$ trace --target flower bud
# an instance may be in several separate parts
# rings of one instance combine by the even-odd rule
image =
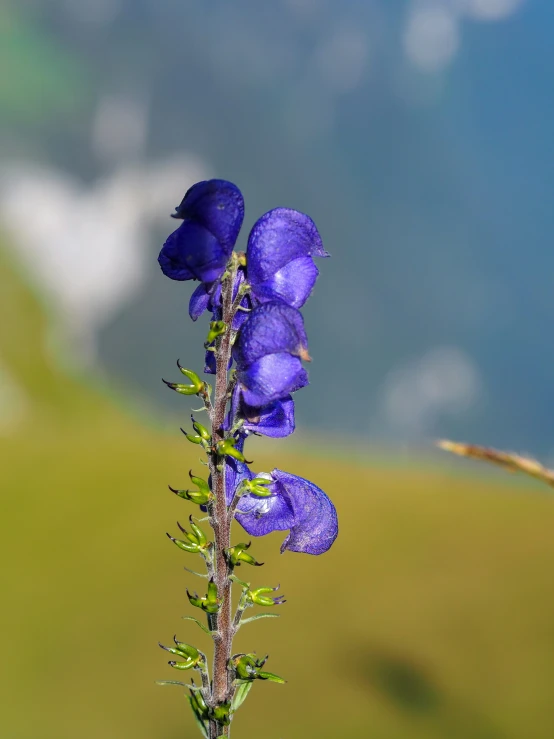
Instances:
[[[205,384],[199,377],[196,373],[181,366],[179,360],[177,360],[177,365],[181,373],[185,376],[191,381],[192,385],[196,387],[198,393],[205,388]]]
[[[216,449],[218,456],[229,456],[234,458],[241,462],[248,464],[252,462],[248,462],[241,451],[235,448],[236,440],[232,438],[229,438],[224,440],[217,443]]]
[[[210,710],[209,714],[211,719],[225,726],[229,725],[231,720],[230,715],[230,702],[226,702],[216,706]]]
[[[244,493],[248,493],[256,496],[257,497],[270,497],[274,494],[268,489],[267,485],[271,484],[273,481],[261,477],[257,477],[251,480],[245,480],[243,483],[243,487]]]
[[[227,326],[225,322],[221,320],[210,322],[210,329],[206,339],[205,346],[210,344],[218,337],[224,334],[227,330]]]
[[[190,692],[189,701],[194,714],[200,723],[202,723],[208,719],[208,709],[201,691],[199,690],[192,690],[191,688]]]
[[[174,642],[179,652],[188,658],[196,661],[197,662],[201,661],[201,656],[199,651],[194,646],[184,643],[178,641],[175,634],[174,638]]]
[[[168,647],[159,643],[159,646],[166,651],[185,660],[184,662],[179,662],[172,660],[168,664],[176,669],[183,670],[187,670],[197,666],[202,659],[198,650],[190,645],[178,642],[174,636],[175,647]]]
[[[195,543],[189,541],[185,541],[177,539],[173,537],[168,533],[166,534],[171,541],[172,541],[181,549],[187,552],[192,553],[200,553],[200,547]]]
[[[213,495],[209,490],[208,492],[202,491],[179,490],[168,486],[170,490],[174,493],[179,497],[194,503],[198,505],[206,505],[213,499]]]
[[[227,561],[233,566],[240,566],[241,563],[247,563],[254,566],[262,566],[263,564],[256,561],[251,555],[247,554],[246,550],[250,548],[251,542],[247,543],[240,543],[230,548],[225,550]]]
[[[203,440],[201,436],[197,435],[193,435],[186,433],[182,428],[181,430],[187,439],[188,440],[192,443],[197,444],[202,444]]]
[[[255,679],[267,680],[283,684],[286,681],[273,673],[267,672],[260,669],[266,662],[268,656],[258,661],[255,654],[240,654],[234,656],[231,660],[231,664],[235,671],[237,679],[251,681]]]
[[[217,595],[217,587],[212,578],[209,583],[207,596],[201,597],[196,593],[192,594],[187,590],[187,595],[191,604],[192,605],[199,608],[208,613],[213,614],[217,613],[219,611],[220,601]]]
[[[188,660],[184,662],[179,662],[171,660],[167,663],[172,667],[179,670],[187,670],[192,668],[195,666],[195,662],[191,660]]]
[[[207,494],[211,494],[210,488],[207,482],[203,479],[199,477],[193,475],[192,470],[189,471],[189,476],[193,484],[194,484],[198,487],[200,491]]]
[[[247,598],[253,603],[260,606],[268,607],[282,604],[286,601],[283,596],[272,597],[264,594],[274,592],[279,589],[279,585],[273,588],[267,587],[262,587],[252,590],[247,590]]]
[[[193,533],[197,543],[202,547],[205,547],[208,542],[206,536],[202,530],[194,521],[192,515],[189,516],[189,521],[192,531],[191,537]]]
[[[205,427],[195,420],[193,416],[191,415],[192,422],[193,428],[198,435],[205,441],[211,441],[211,435],[209,431]]]
[[[194,385],[187,385],[176,383],[169,382],[162,378],[162,381],[171,389],[181,394],[186,395],[195,395],[199,392]]]

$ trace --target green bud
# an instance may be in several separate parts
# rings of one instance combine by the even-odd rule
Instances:
[[[217,586],[212,578],[211,578],[208,585],[208,589],[207,598],[208,602],[213,603],[218,603],[218,595]]]
[[[191,660],[188,660],[184,662],[179,662],[171,660],[167,663],[172,667],[179,670],[187,670],[191,669],[195,666],[195,662]]]
[[[267,587],[262,587],[252,590],[247,590],[247,597],[249,601],[257,605],[267,607],[278,605],[280,605],[286,602],[283,596],[277,596],[276,598],[266,595],[268,593],[274,592],[279,589],[279,585],[273,588]]]
[[[208,334],[206,340],[205,344],[210,344],[218,337],[224,334],[227,330],[227,326],[224,321],[219,320],[210,322],[210,329]]]
[[[166,534],[171,541],[172,541],[181,549],[190,553],[200,553],[200,547],[195,543],[188,541],[179,540],[173,537],[168,533]]]
[[[200,690],[191,691],[191,696],[193,696],[195,704],[198,710],[204,714],[207,714],[208,708],[205,702],[202,692]]]
[[[259,671],[257,674],[257,679],[267,680],[281,684],[285,684],[286,682],[284,679],[272,673]]]
[[[232,657],[230,664],[234,668],[237,679],[251,681],[255,679],[267,680],[279,683],[287,682],[275,674],[269,672],[261,671],[261,669],[267,660],[267,656],[262,659],[258,660],[255,654],[239,654]]]
[[[210,712],[210,718],[225,726],[230,725],[230,702],[226,702],[218,705],[213,708]]]
[[[197,444],[202,444],[203,440],[201,436],[194,435],[188,434],[184,432],[185,437],[192,443]]]
[[[264,564],[258,562],[250,555],[245,551],[251,547],[251,542],[247,543],[240,543],[230,548],[225,551],[228,562],[233,566],[240,566],[241,563],[246,563],[255,566],[261,566]]]
[[[201,478],[193,475],[192,470],[189,471],[189,476],[193,484],[194,484],[198,487],[200,491],[207,494],[211,494],[210,488],[207,482]]]
[[[258,477],[251,480],[247,480],[243,481],[242,486],[241,495],[248,493],[252,494],[258,497],[269,497],[272,495],[271,491],[266,487],[274,481],[270,479]]]
[[[196,593],[192,594],[187,590],[187,595],[191,604],[192,605],[199,608],[208,613],[213,614],[219,612],[220,602],[217,596],[217,588],[212,578],[209,583],[207,596],[201,597]]]
[[[205,384],[199,377],[196,373],[181,366],[178,359],[177,365],[181,373],[188,378],[196,389],[197,393],[205,389]]]
[[[232,438],[229,438],[222,441],[219,441],[216,446],[217,454],[221,456],[229,456],[234,458],[241,462],[249,464],[250,462],[247,461],[241,451],[235,448],[236,440]]]
[[[168,486],[171,491],[179,497],[194,503],[198,505],[206,505],[213,499],[213,495],[211,492],[183,490],[178,490]]]
[[[243,654],[239,655],[235,655],[232,659],[232,664],[235,670],[236,677],[242,680],[252,680],[256,678],[256,662],[255,655],[251,654]]]
[[[193,690],[191,689],[188,697],[193,713],[204,736],[208,735],[205,723],[208,719],[208,710],[202,694],[200,690]]]
[[[207,538],[202,530],[194,521],[192,514],[189,519],[190,526],[194,535],[199,546],[205,547],[207,543]]]
[[[194,385],[187,385],[176,383],[172,383],[162,378],[162,381],[171,389],[175,391],[180,394],[187,395],[197,395],[199,391],[198,391]]]
[[[207,441],[211,441],[211,435],[209,431],[202,425],[198,422],[191,416],[193,428],[196,432],[203,440]]]
[[[189,659],[195,660],[195,662],[199,662],[201,659],[200,653],[194,646],[184,643],[178,641],[174,635],[174,642],[176,646],[177,650]]]

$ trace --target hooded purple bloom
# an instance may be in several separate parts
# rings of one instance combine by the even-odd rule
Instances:
[[[176,210],[174,217],[183,220],[182,225],[168,237],[160,253],[158,260],[164,274],[174,280],[183,280],[196,279],[206,283],[213,283],[223,274],[241,228],[244,214],[244,204],[242,195],[235,185],[223,180],[210,180],[197,183],[190,188]]]
[[[241,386],[236,386],[232,396],[231,407],[227,419],[225,429],[229,429],[234,419],[239,418],[245,419],[239,433],[242,437],[250,433],[255,433],[274,438],[280,438],[285,437],[293,433],[295,429],[294,402],[290,395],[261,407],[254,407],[247,404],[243,399]]]
[[[239,502],[236,519],[251,536],[262,536],[277,530],[290,530],[281,547],[281,553],[286,550],[317,555],[326,552],[331,546],[338,534],[338,524],[336,510],[326,494],[311,482],[295,475],[275,469],[271,472],[272,483],[268,487],[272,493],[271,497],[262,498],[249,494],[243,496]],[[227,465],[226,476],[227,499],[230,504],[237,486],[245,479],[252,479],[253,475],[246,465],[233,461]]]
[[[263,215],[255,224],[249,236],[247,252],[247,276],[254,298],[262,303],[279,299],[296,309],[302,307],[311,294],[318,275],[318,270],[312,258],[313,256],[326,257],[330,255],[324,250],[318,230],[311,218],[298,211],[285,208],[276,208]]]
[[[307,349],[307,338],[304,328],[303,319],[299,311],[279,301],[272,301],[261,305],[252,311],[248,320],[239,331],[233,350],[233,357],[237,365],[237,378],[241,386],[244,401],[250,406],[261,407],[280,399],[308,384],[308,376],[301,363],[301,358],[309,360]]]

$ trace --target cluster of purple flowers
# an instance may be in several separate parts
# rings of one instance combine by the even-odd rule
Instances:
[[[307,337],[300,309],[309,298],[319,274],[313,257],[328,257],[315,224],[307,215],[287,208],[276,208],[263,215],[254,225],[248,238],[246,254],[241,257],[232,292],[241,301],[230,328],[236,332],[232,355],[236,373],[236,381],[226,422],[227,431],[235,430],[236,447],[242,449],[247,436],[252,433],[275,437],[286,437],[295,430],[293,393],[308,384],[308,375],[301,362],[309,360]],[[207,310],[211,312],[213,321],[222,320],[221,281],[236,243],[244,218],[244,200],[238,188],[225,180],[212,180],[197,183],[189,189],[173,216],[183,222],[167,239],[158,258],[164,275],[176,280],[197,280],[201,283],[190,298],[189,313],[194,321]],[[327,551],[338,534],[336,510],[324,492],[314,484],[300,477],[275,469],[268,477],[269,496],[243,495],[236,518],[249,534],[259,536],[278,530],[290,531],[281,549],[316,554]],[[229,505],[239,485],[255,477],[243,462],[231,459],[226,462],[226,494]],[[207,350],[205,372],[215,373],[214,352]]]

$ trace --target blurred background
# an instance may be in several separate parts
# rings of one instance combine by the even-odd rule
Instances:
[[[535,453],[547,462],[554,456],[552,248],[554,5],[543,0],[3,0],[0,13],[0,458],[4,512],[2,584],[2,737],[9,739],[151,739],[197,736],[179,688],[157,688],[153,680],[175,678],[155,643],[177,636],[208,646],[180,616],[190,612],[184,587],[202,587],[181,569],[195,564],[167,542],[163,533],[191,511],[165,490],[166,483],[182,486],[197,455],[184,445],[177,427],[187,422],[191,404],[166,390],[159,378],[176,379],[175,359],[200,370],[206,322],[191,323],[186,312],[192,285],[167,281],[156,264],[158,249],[175,224],[168,216],[193,182],[214,176],[233,180],[245,193],[246,215],[240,249],[257,217],[278,204],[304,210],[315,219],[330,254],[305,313],[312,357],[309,389],[297,395],[298,433],[293,440],[254,444],[255,470],[278,467],[312,479],[331,495],[339,511],[342,535],[322,559],[278,554],[279,535],[255,542],[267,584],[280,581],[288,600],[279,622],[261,621],[241,631],[238,647],[271,655],[269,668],[289,679],[287,686],[257,685],[234,723],[236,738],[259,735],[272,739],[351,736],[385,739],[550,739],[554,734],[554,502],[540,487],[432,454],[432,440],[442,436]]]

